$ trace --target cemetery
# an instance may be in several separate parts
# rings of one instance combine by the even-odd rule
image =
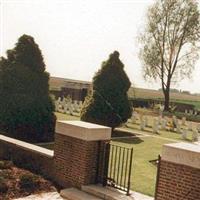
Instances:
[[[17,1],[0,1],[0,11],[3,13],[0,22],[5,30],[1,33],[0,66],[0,200],[138,200],[200,200],[200,113],[199,68],[195,69],[195,65],[199,65],[200,23],[199,0],[193,0],[107,1],[52,1],[21,2]],[[137,45],[132,44],[133,38],[137,39]],[[194,71],[194,83],[187,79],[191,79]]]
[[[138,108],[140,109],[133,108],[132,116],[131,117],[127,122],[125,126],[127,128],[135,129],[136,130],[140,131],[147,132],[150,134],[157,134],[162,137],[168,137],[174,139],[189,141],[193,142],[197,142],[199,141],[200,133],[200,124],[197,122],[188,121],[187,122],[186,117],[181,117],[183,118],[179,119],[175,116],[170,117],[166,116],[163,116],[162,111],[154,111],[153,116],[148,114],[148,110],[143,108],[144,109]],[[65,114],[69,116],[75,117],[75,119],[79,119],[77,118],[80,117],[80,113],[83,102],[81,101],[75,101],[77,100],[72,101],[72,99],[68,97],[67,98],[63,98],[63,100],[62,101],[60,97],[55,101],[55,108],[56,112]]]
[[[158,156],[161,152],[162,147],[164,144],[180,142],[193,143],[200,143],[200,123],[187,120],[188,116],[193,115],[192,111],[185,113],[185,117],[179,118],[174,115],[170,116],[164,114],[162,106],[157,105],[161,109],[135,108],[133,106],[132,116],[128,119],[126,123],[116,129],[116,135],[121,131],[123,131],[119,137],[114,136],[112,139],[112,144],[130,148],[133,147],[134,150],[133,173],[131,177],[131,188],[137,191],[154,197],[156,178],[157,170],[157,166],[156,162],[150,162],[158,160]],[[56,115],[58,119],[65,120],[80,120],[80,115],[81,107],[84,103],[81,101],[73,100],[68,96],[65,98],[58,97],[55,101],[55,105]],[[53,149],[53,145],[46,145],[42,144],[43,148],[45,146],[48,148]]]
[[[134,136],[124,136],[116,137],[112,138],[112,144],[114,144],[126,147],[133,147],[134,151],[133,172],[131,179],[131,188],[139,192],[152,196],[154,195],[156,178],[157,170],[156,165],[152,164],[150,161],[158,159],[158,156],[161,152],[162,147],[164,144],[180,142],[194,143],[198,143],[200,140],[200,127],[199,123],[187,121],[185,117],[178,119],[174,116],[172,118],[168,117],[160,116],[160,112],[155,112],[151,115],[148,113],[152,113],[152,110],[143,109],[134,109],[131,118],[123,126],[117,129],[122,130],[126,133],[127,132],[132,134]],[[80,120],[79,115],[76,111],[74,115],[65,114],[56,112],[58,119],[67,120]],[[53,148],[53,145],[48,145],[48,148]]]

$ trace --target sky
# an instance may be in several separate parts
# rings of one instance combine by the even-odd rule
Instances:
[[[116,50],[120,52],[120,58],[125,66],[125,70],[131,81],[135,87],[139,87],[152,89],[156,89],[160,88],[160,83],[152,81],[147,83],[143,78],[142,73],[142,64],[138,57],[139,47],[137,38],[145,24],[145,17],[148,6],[152,4],[155,0],[0,0],[0,55],[5,56],[5,50],[12,49],[20,36],[25,34],[32,35],[42,51],[46,65],[46,70],[53,76],[80,80],[91,81],[93,76],[97,70],[101,67],[101,63],[107,59],[110,53]],[[200,93],[200,60],[198,62],[193,73],[192,79],[186,79],[171,87],[190,91],[194,93]]]

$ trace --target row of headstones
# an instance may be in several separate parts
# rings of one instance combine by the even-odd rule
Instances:
[[[57,112],[73,115],[75,113],[81,114],[80,113],[83,103],[84,102],[80,101],[74,100],[73,102],[71,98],[63,98],[62,101],[60,97],[56,100],[55,101],[55,111]]]
[[[198,111],[196,110],[185,110],[185,114],[192,115],[198,115]]]
[[[198,124],[195,130],[193,130],[192,123],[193,122],[190,122],[186,123],[186,118],[184,117],[181,119],[182,123],[174,116],[173,115],[172,120],[166,117],[159,116],[158,118],[154,118],[153,121],[152,130],[153,128],[153,133],[159,133],[159,130],[167,130],[171,128],[174,131],[181,134],[183,139],[187,139],[187,138],[189,131],[191,131],[193,132],[192,137],[193,141],[198,141],[200,140],[199,136],[200,138],[199,132],[200,134],[200,124]],[[139,118],[140,124],[140,129],[143,130],[150,125],[148,123],[148,118],[147,116],[139,115],[139,116],[138,118],[138,113],[134,111],[132,117],[131,116],[131,121],[132,123],[136,123],[137,119]],[[184,126],[186,126],[186,128],[181,129],[181,125]],[[168,126],[169,124],[170,126],[170,127]]]

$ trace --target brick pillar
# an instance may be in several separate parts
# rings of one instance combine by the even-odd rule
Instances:
[[[100,155],[99,147],[99,143],[106,140],[106,141],[110,140],[111,136],[111,129],[107,127],[80,121],[57,121],[56,126],[55,142],[54,151],[54,156],[55,178],[56,182],[65,187],[75,187],[79,188],[83,185],[91,184],[95,183],[96,179],[97,171],[98,167],[98,159]]]
[[[200,199],[200,145],[191,144],[187,143],[176,143],[172,144],[168,144],[163,146],[162,154],[160,164],[158,176],[158,180],[156,192],[156,200],[195,200]]]

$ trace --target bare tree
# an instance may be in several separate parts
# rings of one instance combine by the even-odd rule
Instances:
[[[165,100],[165,111],[169,111],[170,93],[170,87],[172,83],[175,83],[185,77],[190,77],[198,58],[198,54],[200,41],[200,13],[198,8],[198,4],[196,0],[158,0],[148,9],[147,16],[147,21],[144,32],[139,37],[139,41],[141,45],[140,52],[140,57],[143,63],[143,67],[144,77],[147,79],[152,78],[161,82],[163,92]]]

